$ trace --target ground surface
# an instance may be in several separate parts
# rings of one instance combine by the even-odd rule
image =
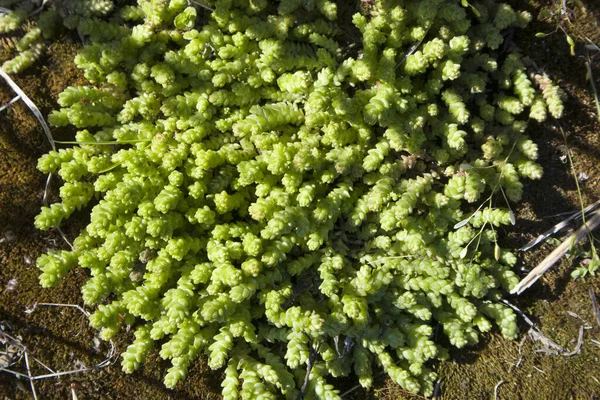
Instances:
[[[40,307],[30,313],[25,313],[26,307],[43,302],[81,304],[79,288],[86,278],[85,272],[75,268],[54,290],[40,290],[34,260],[44,251],[66,246],[58,234],[38,232],[31,223],[39,210],[45,179],[35,168],[37,158],[50,148],[36,120],[21,102],[0,113],[0,321],[6,321],[13,336],[19,335],[31,354],[55,370],[64,371],[94,365],[104,360],[109,345],[98,342],[81,313],[72,309]],[[595,277],[572,281],[569,271],[581,261],[572,257],[563,261],[522,296],[508,298],[527,314],[544,334],[567,349],[575,348],[582,321],[567,312],[576,313],[593,327],[585,331],[580,353],[569,357],[544,355],[535,352],[544,346],[527,337],[528,326],[521,318],[522,336],[514,341],[507,341],[497,334],[488,335],[478,347],[452,351],[450,360],[435,366],[441,379],[438,398],[451,399],[526,399],[581,399],[600,398],[600,329],[594,318],[589,293],[590,287],[600,295],[600,279]],[[535,38],[535,32],[551,32],[557,29],[560,17],[547,13],[559,10],[561,1],[512,2],[517,6],[529,9],[537,18],[526,31],[516,32],[511,40],[534,62],[539,71],[545,71],[563,87],[568,94],[565,119],[531,127],[530,135],[539,145],[545,176],[542,180],[527,184],[523,201],[516,210],[518,219],[515,229],[504,232],[504,246],[515,249],[561,220],[555,215],[579,209],[579,200],[573,175],[565,157],[570,149],[573,157],[575,175],[579,177],[583,203],[588,204],[600,199],[600,125],[584,63],[590,59],[596,84],[600,87],[600,52],[585,51],[585,37],[600,44],[600,2],[583,1],[587,12],[573,5],[572,25],[561,22],[578,42],[576,57],[569,56],[569,46],[562,31],[544,38]],[[166,390],[162,384],[165,365],[154,351],[140,372],[129,375],[122,374],[119,364],[96,371],[35,382],[38,397],[45,399],[69,399],[73,392],[81,399],[105,398],[124,399],[219,399],[220,373],[209,372],[203,361],[196,363],[185,382],[174,391]],[[14,78],[45,115],[57,106],[55,100],[65,86],[84,82],[71,61],[80,45],[75,39],[64,35],[51,49],[40,65]],[[358,389],[343,397],[350,399],[380,398],[387,399],[416,399],[379,375],[375,389],[368,393]],[[28,382],[0,372],[0,397],[11,399],[32,398]],[[520,266],[524,272],[536,265],[554,246],[545,243],[540,248],[522,255]],[[85,218],[75,218],[63,227],[68,238],[74,238],[83,225]],[[8,102],[14,95],[7,85],[0,81],[0,105]],[[0,44],[0,61],[7,58],[11,49],[6,41]],[[117,351],[123,351],[131,335],[123,335],[116,341]],[[336,382],[343,393],[356,383],[350,379]],[[55,138],[69,138],[70,131],[53,130]],[[42,368],[34,367],[34,374],[43,373]]]

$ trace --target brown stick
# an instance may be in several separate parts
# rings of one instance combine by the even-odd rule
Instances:
[[[575,232],[568,237],[549,255],[523,279],[519,283],[511,292],[511,294],[520,294],[525,290],[531,286],[549,269],[569,251],[573,246],[575,244],[582,240],[586,235],[600,225],[600,210],[593,213],[591,218]]]

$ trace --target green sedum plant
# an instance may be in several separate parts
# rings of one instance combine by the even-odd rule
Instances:
[[[18,73],[33,65],[43,54],[46,42],[54,36],[61,24],[68,29],[75,29],[82,35],[92,34],[97,27],[102,25],[99,18],[107,15],[114,7],[112,0],[55,0],[51,2],[44,0],[0,0],[0,7],[4,7],[0,13],[0,34],[12,34],[19,29],[27,32],[13,45],[17,53],[11,58],[5,61],[1,67],[7,73]],[[27,20],[33,22],[28,25]]]
[[[43,209],[34,224],[41,229],[56,227],[78,209],[91,209],[89,224],[74,242],[73,250],[50,252],[37,259],[42,287],[53,286],[77,264],[91,273],[82,291],[85,304],[98,307],[89,321],[108,340],[127,324],[135,327],[135,339],[122,356],[122,368],[129,373],[140,367],[152,346],[160,346],[160,356],[173,362],[164,383],[171,388],[184,378],[195,359],[205,354],[212,369],[224,368],[223,398],[339,398],[338,392],[325,378],[355,374],[363,388],[372,387],[373,372],[380,368],[406,390],[431,394],[436,377],[430,361],[447,357],[447,349],[434,338],[433,329],[439,324],[450,344],[458,348],[478,342],[479,335],[496,325],[507,339],[517,336],[515,314],[498,300],[519,281],[511,269],[517,257],[497,245],[498,228],[515,222],[508,201],[518,202],[523,192],[522,178],[540,179],[536,145],[524,134],[529,119],[544,120],[548,111],[559,117],[560,94],[547,79],[542,92],[532,82],[518,52],[503,48],[503,28],[524,26],[531,16],[489,0],[463,5],[458,0],[378,1],[367,4],[351,20],[361,38],[358,47],[344,42],[336,4],[327,0],[218,0],[207,8],[195,8],[183,0],[139,0],[137,6],[121,8],[111,24],[97,22],[87,45],[75,59],[91,85],[67,88],[59,97],[60,109],[48,116],[52,125],[77,127],[77,145],[43,155],[37,168],[62,176],[61,201]]]

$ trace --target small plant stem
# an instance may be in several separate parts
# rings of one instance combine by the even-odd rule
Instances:
[[[589,60],[585,63],[587,71],[587,76],[590,82],[594,96],[595,106],[596,104],[597,118],[600,123],[600,103],[597,90],[594,79],[591,66],[591,61]]]

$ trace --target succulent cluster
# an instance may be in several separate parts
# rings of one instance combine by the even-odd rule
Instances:
[[[86,28],[92,23],[91,19],[107,15],[113,8],[113,0],[53,0],[48,6],[45,0],[0,0],[0,7],[4,8],[3,13],[0,13],[0,35],[12,33],[18,30],[27,32],[15,43],[16,55],[2,64],[2,70],[9,73],[17,73],[24,70],[36,62],[41,56],[45,48],[45,41],[53,37],[60,25],[70,29],[76,29],[83,34],[88,33]],[[28,24],[28,19],[34,23]]]
[[[429,360],[445,358],[448,351],[434,339],[433,330],[438,325],[454,347],[472,344],[495,323],[508,339],[518,335],[514,313],[497,300],[518,281],[511,269],[517,258],[497,245],[498,227],[515,223],[508,201],[519,201],[523,189],[522,178],[538,179],[537,146],[524,134],[529,118],[540,121],[563,112],[558,89],[547,78],[539,91],[517,52],[504,45],[503,29],[524,26],[531,16],[490,0],[464,5],[458,0],[385,0],[368,2],[352,17],[353,28],[336,21],[337,5],[329,0],[218,0],[207,7],[191,7],[186,0],[139,0],[137,6],[122,7],[110,22],[90,19],[85,33],[91,39],[75,60],[92,85],[67,88],[59,97],[61,108],[48,118],[56,126],[75,125],[77,145],[44,155],[37,166],[45,173],[58,172],[64,182],[59,192],[62,201],[43,208],[35,223],[40,230],[56,227],[76,210],[92,206],[89,224],[74,242],[74,250],[51,252],[38,258],[42,286],[54,286],[76,264],[91,273],[82,290],[85,304],[98,306],[90,321],[108,340],[126,324],[135,327],[135,339],[123,355],[122,368],[128,373],[139,367],[154,344],[161,343],[160,356],[173,362],[164,383],[173,388],[202,353],[213,369],[225,367],[224,398],[296,398],[301,391],[306,398],[339,398],[338,392],[325,378],[355,374],[366,389],[372,385],[373,369],[381,368],[406,390],[431,394],[436,377]]]

